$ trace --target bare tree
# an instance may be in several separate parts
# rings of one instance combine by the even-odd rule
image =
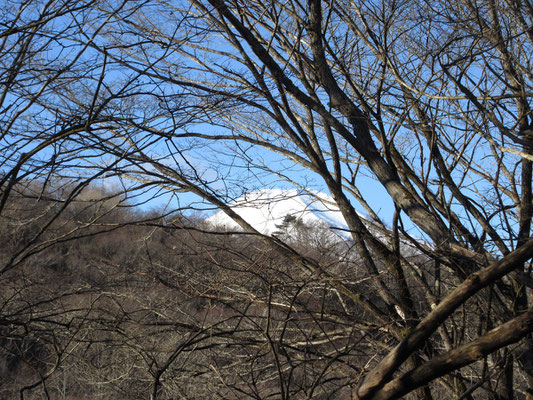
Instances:
[[[164,321],[188,332],[183,340],[165,339],[164,350],[142,339],[134,349],[147,366],[152,397],[177,390],[189,360],[198,378],[213,382],[205,396],[296,397],[342,396],[363,399],[397,398],[411,392],[416,397],[507,398],[530,396],[526,388],[533,386],[529,260],[533,255],[531,234],[532,202],[532,12],[531,4],[512,1],[398,2],[331,1],[279,2],[197,0],[175,2],[150,0],[141,5],[128,2],[46,3],[40,11],[25,3],[17,10],[5,7],[2,72],[5,87],[2,106],[2,209],[16,186],[33,179],[44,185],[59,178],[83,177],[66,198],[70,203],[87,183],[101,177],[120,177],[128,201],[148,187],[179,195],[185,191],[229,214],[247,234],[222,232],[208,240],[200,225],[171,224],[175,229],[186,230],[204,269],[198,276],[171,268],[173,258],[157,260],[173,247],[154,255],[149,249],[136,272],[176,294],[180,310],[193,298],[201,307],[181,313],[163,313],[150,306]],[[343,256],[308,251],[278,237],[263,235],[230,208],[231,200],[260,186],[282,181],[306,191],[310,186],[329,191],[348,224],[351,241]],[[9,270],[32,254],[35,239],[8,260]],[[194,289],[184,292],[181,281],[194,275]],[[118,329],[117,334],[133,339],[135,334]],[[128,313],[132,328],[142,323]],[[209,304],[223,315],[215,318]]]

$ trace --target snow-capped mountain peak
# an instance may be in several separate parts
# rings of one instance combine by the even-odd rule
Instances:
[[[347,225],[340,211],[330,196],[319,192],[306,192],[302,193],[295,190],[265,189],[259,191],[246,194],[237,199],[230,207],[246,221],[261,233],[269,235],[278,234],[280,230],[296,223],[300,225],[326,229],[334,228],[347,229]],[[238,225],[221,210],[206,220],[211,225],[228,229],[239,229]]]

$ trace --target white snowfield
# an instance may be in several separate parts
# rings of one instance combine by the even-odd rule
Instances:
[[[346,236],[345,232],[347,225],[340,210],[329,195],[319,192],[302,193],[295,190],[265,189],[260,191],[249,193],[236,200],[230,207],[252,226],[260,232],[267,235],[271,235],[277,232],[288,216],[293,217],[305,225],[325,229],[340,228],[337,235]],[[205,220],[210,224],[217,227],[223,227],[229,230],[240,230],[238,224],[226,215],[222,210]]]
[[[274,235],[286,241],[297,241],[302,238],[306,240],[313,239],[318,243],[338,244],[342,243],[347,244],[352,240],[347,224],[341,212],[331,196],[317,191],[309,192],[300,192],[296,190],[266,189],[255,192],[249,193],[237,199],[230,207],[259,232],[266,235]],[[218,229],[224,229],[228,231],[240,231],[241,227],[221,210],[205,220],[209,225]],[[378,228],[367,218],[360,214],[372,234],[386,245],[390,244],[388,233]],[[418,250],[414,248],[406,239],[400,238],[401,251],[406,256],[419,254]],[[287,225],[284,232],[282,227],[287,216],[292,217],[292,223]],[[302,236],[302,232],[314,232],[311,236]],[[303,227],[311,229],[299,230]]]

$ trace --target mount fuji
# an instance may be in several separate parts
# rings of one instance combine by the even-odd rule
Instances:
[[[349,249],[352,238],[346,222],[340,210],[331,196],[317,191],[311,191],[301,192],[296,190],[270,189],[265,189],[245,194],[229,205],[231,209],[262,234],[275,236],[288,243],[297,242],[302,239],[307,242],[311,242],[336,246],[344,243]],[[211,228],[224,229],[228,231],[241,231],[241,227],[221,210],[205,220]],[[363,215],[359,214],[374,237],[387,245],[389,241],[390,231],[384,230]],[[400,248],[404,256],[415,256],[420,254],[419,250],[413,247],[407,238],[400,237]]]
[[[334,201],[329,195],[317,191],[301,192],[296,190],[264,189],[259,191],[246,194],[237,199],[230,207],[254,228],[266,235],[276,234],[283,226],[287,227],[289,222],[296,222],[300,225],[311,227],[322,230],[328,230],[340,238],[345,238],[346,234],[339,233],[348,229],[346,222]],[[205,220],[209,225],[232,230],[238,230],[241,228],[221,210]]]

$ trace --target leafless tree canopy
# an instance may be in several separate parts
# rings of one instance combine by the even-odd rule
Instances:
[[[0,3],[0,355],[0,398],[300,399],[533,399],[532,216],[533,112],[533,5],[530,0],[376,0],[245,0],[9,0]],[[234,199],[263,187],[293,187],[304,193],[329,192],[348,225],[344,243],[330,242],[302,223],[293,234],[264,235],[228,207]],[[199,207],[224,210],[242,229],[236,232],[209,225],[195,212]]]

